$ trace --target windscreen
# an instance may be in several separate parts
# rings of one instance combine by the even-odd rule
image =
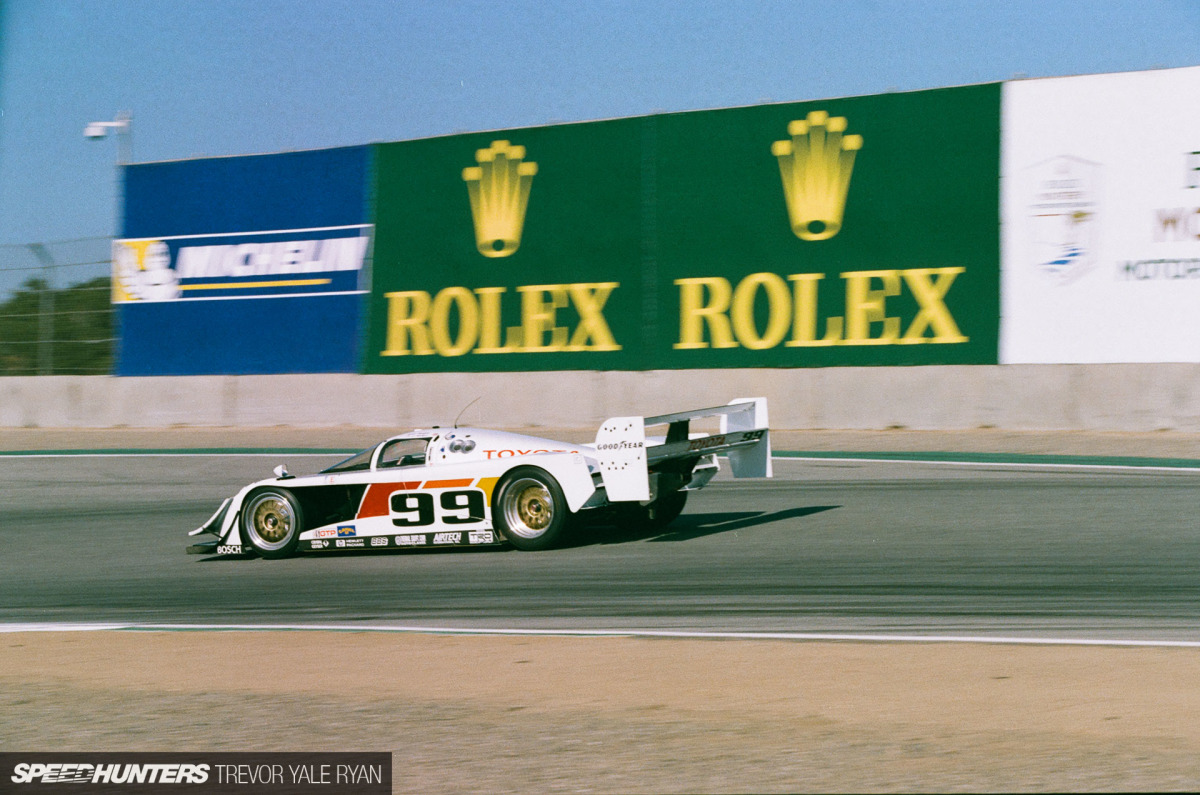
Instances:
[[[371,447],[360,452],[340,462],[321,471],[322,474],[326,473],[345,472],[369,470],[375,447]]]

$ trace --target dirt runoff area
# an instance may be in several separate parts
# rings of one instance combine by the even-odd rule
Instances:
[[[12,633],[0,636],[0,751],[387,751],[393,753],[393,785],[396,792],[590,792],[609,793],[868,791],[1193,790],[1200,783],[1200,649],[1170,648],[860,643],[309,632],[100,632]]]

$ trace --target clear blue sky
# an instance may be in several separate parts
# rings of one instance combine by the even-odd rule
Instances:
[[[544,123],[945,86],[1000,80],[1200,64],[1200,0],[997,0],[974,2],[678,0],[407,0],[0,0],[0,245],[111,235],[116,229],[116,140],[84,140],[84,124],[133,112],[133,160],[146,161],[348,145]]]

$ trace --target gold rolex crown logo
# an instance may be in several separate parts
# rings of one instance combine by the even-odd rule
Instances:
[[[840,231],[855,156],[863,143],[862,135],[844,135],[848,121],[843,117],[829,117],[825,111],[813,111],[803,120],[792,120],[787,127],[790,139],[773,142],[771,150],[778,160],[792,231],[803,240],[824,240],[832,237]]]
[[[512,146],[507,140],[496,140],[490,147],[476,151],[477,166],[463,168],[462,177],[467,184],[478,251],[486,257],[504,257],[513,254],[519,246],[533,176],[537,173],[537,163],[524,161],[526,151],[524,146]]]

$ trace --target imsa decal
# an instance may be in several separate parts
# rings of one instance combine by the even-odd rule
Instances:
[[[399,535],[360,537],[330,541],[318,539],[303,542],[304,547],[311,551],[336,551],[340,549],[409,549],[431,547],[492,545],[500,542],[500,536],[492,530],[465,530],[422,533],[412,533]]]

